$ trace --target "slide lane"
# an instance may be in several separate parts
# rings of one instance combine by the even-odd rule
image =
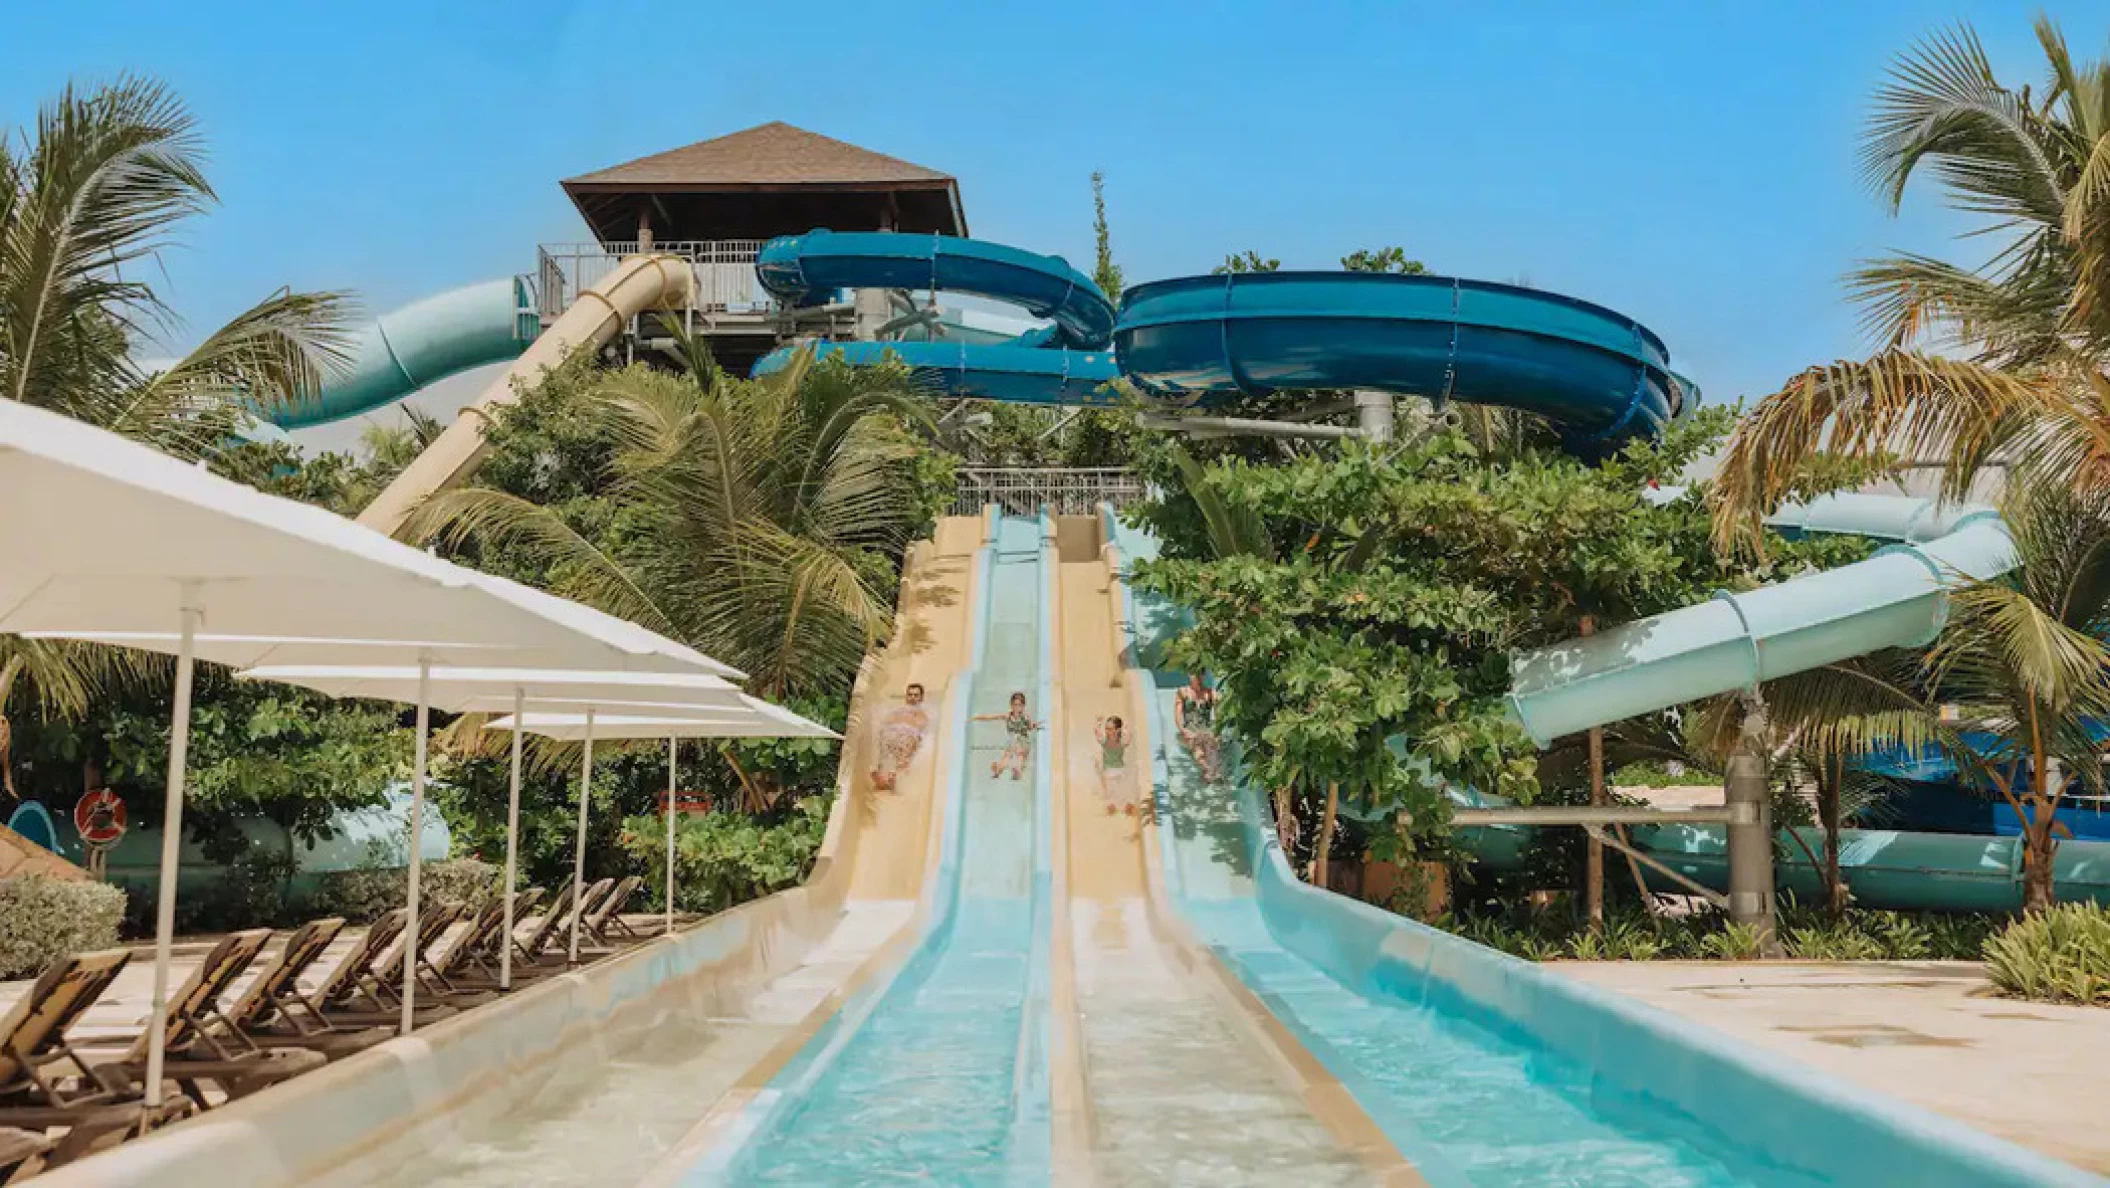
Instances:
[[[1120,586],[1113,581],[1095,517],[1058,519],[1060,691],[1050,711],[1049,743],[1061,792],[1068,935],[1090,1167],[1100,1184],[1420,1184],[1420,1180],[1363,1114],[1249,995],[1241,997],[1216,961],[1162,911],[1157,889],[1150,758],[1155,739],[1138,690],[1120,659]],[[1114,715],[1124,719],[1131,736],[1127,774],[1106,779],[1094,727]]]
[[[1145,668],[1142,681],[1153,740],[1162,864],[1173,903],[1203,943],[1349,1093],[1426,1183],[1442,1188],[1547,1183],[1719,1186],[1758,1183],[1799,1183],[1741,1163],[1711,1135],[1593,1101],[1590,1071],[1505,1030],[1491,1017],[1474,1017],[1467,1003],[1437,1003],[1411,985],[1351,985],[1306,955],[1314,950],[1349,949],[1363,938],[1317,933],[1292,939],[1276,926],[1322,928],[1316,920],[1270,919],[1261,882],[1285,877],[1260,798],[1250,789],[1208,785],[1172,735],[1173,700],[1182,674]],[[1142,666],[1181,625],[1177,611],[1145,596],[1128,598],[1135,662]],[[1119,556],[1154,556],[1154,541],[1118,526],[1113,530]]]
[[[984,523],[975,517],[941,519],[933,540],[914,546],[902,587],[893,642],[860,675],[844,744],[839,796],[819,862],[807,883],[780,896],[820,896],[836,904],[803,952],[775,951],[732,918],[773,902],[750,905],[707,923],[725,933],[726,954],[709,975],[690,979],[658,1009],[612,1033],[598,1034],[580,1054],[550,1063],[531,1090],[486,1095],[504,1108],[468,1112],[364,1154],[317,1182],[348,1185],[465,1186],[531,1183],[634,1183],[696,1140],[699,1124],[753,1098],[760,1070],[777,1066],[866,981],[906,951],[935,848],[930,839],[943,791],[937,762],[912,765],[894,793],[876,794],[868,778],[878,722],[909,680],[923,681],[939,705],[967,657]],[[943,754],[950,740],[942,726],[931,752]]]
[[[1038,687],[1046,605],[1041,526],[1035,519],[1003,518],[996,525],[974,656],[947,698],[940,850],[924,931],[906,961],[846,999],[750,1097],[718,1111],[649,1183],[815,1184],[917,1179],[943,1183],[987,1182],[992,1167],[1001,1183],[1035,1184],[1050,1181],[1048,1075],[1045,1067],[1047,882],[1034,857],[1045,848],[1045,774],[1030,767],[1021,780],[991,780],[988,768],[1004,747],[1001,721],[973,722],[974,716],[1002,713],[1011,691]]]

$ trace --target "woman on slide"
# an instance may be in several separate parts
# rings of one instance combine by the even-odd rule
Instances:
[[[1122,720],[1118,715],[1099,718],[1095,724],[1094,736],[1100,747],[1098,766],[1107,813],[1123,812],[1132,815],[1138,811],[1126,753],[1131,739]]]
[[[1030,756],[1032,735],[1045,724],[1031,719],[1027,711],[1027,698],[1023,692],[1015,692],[1011,695],[1008,714],[975,715],[973,721],[1001,721],[1005,723],[1008,741],[1006,748],[998,760],[991,765],[991,777],[996,779],[1005,768],[1010,768],[1014,782],[1021,778],[1023,769]]]
[[[1188,683],[1177,692],[1175,702],[1175,723],[1179,738],[1201,770],[1205,782],[1213,784],[1221,781],[1220,760],[1220,742],[1215,729],[1214,716],[1217,706],[1217,692],[1206,685],[1203,674],[1191,673]]]

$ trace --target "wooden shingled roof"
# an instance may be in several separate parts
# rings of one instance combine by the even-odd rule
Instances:
[[[563,188],[597,232],[617,230],[603,225],[624,196],[807,194],[892,194],[908,201],[922,216],[911,221],[939,224],[912,228],[966,234],[956,179],[947,174],[777,121],[640,158],[565,180]]]

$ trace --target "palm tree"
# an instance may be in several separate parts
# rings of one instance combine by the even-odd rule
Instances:
[[[2002,506],[2022,568],[2010,577],[1968,582],[1951,591],[1949,617],[1941,635],[1925,654],[1886,653],[1768,683],[1767,694],[1776,722],[1797,731],[1798,745],[1831,764],[1889,747],[1942,752],[1967,782],[1991,787],[2016,814],[2025,842],[2024,907],[2034,911],[2054,902],[2055,818],[2068,782],[2052,777],[2056,768],[2097,791],[2104,782],[2091,725],[2110,714],[2110,649],[2101,636],[2110,629],[2110,488],[2084,491],[2047,486],[2015,488]]]
[[[1720,543],[1756,545],[1759,516],[1811,480],[1812,461],[1823,453],[1882,465],[1902,457],[1938,463],[1945,495],[1961,498],[1988,466],[2004,466],[2024,480],[2086,485],[2110,482],[2110,61],[2075,62],[2056,24],[2042,17],[2035,26],[2047,73],[2040,88],[2010,88],[1997,79],[1978,37],[1967,25],[1932,36],[1898,58],[1878,94],[1862,148],[1867,179],[1895,211],[1914,177],[1931,172],[1953,206],[1986,219],[1979,233],[1998,248],[1974,269],[1914,254],[1870,262],[1849,275],[1849,288],[1884,348],[1873,357],[1814,366],[1759,402],[1732,434],[1714,490]]]
[[[404,536],[453,548],[474,544],[545,572],[555,590],[691,643],[750,673],[753,688],[767,697],[840,691],[866,651],[891,628],[893,574],[891,561],[927,517],[911,473],[917,446],[904,423],[924,417],[926,403],[903,367],[856,368],[803,353],[780,372],[752,381],[719,372],[698,340],[687,346],[688,370],[673,374],[636,366],[607,374],[589,391],[582,413],[615,443],[606,530],[584,531],[555,509],[498,489],[468,488],[435,494],[405,523]]]
[[[145,280],[178,223],[213,203],[194,119],[161,83],[128,76],[85,92],[69,86],[40,110],[35,128],[0,137],[0,396],[60,412],[191,458],[216,450],[255,409],[308,398],[343,352],[352,308],[340,295],[279,292],[247,310],[181,358],[158,369],[143,365],[133,354],[176,321]],[[5,776],[6,709],[17,690],[31,692],[47,711],[78,711],[103,676],[141,671],[92,648],[41,646],[14,639],[0,641],[0,778]]]

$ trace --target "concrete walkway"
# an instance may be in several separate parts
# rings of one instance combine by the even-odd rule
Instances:
[[[2103,1123],[2103,1103],[2110,1098],[2110,1009],[2046,1004],[1994,997],[1976,962],[1566,962],[1548,964],[1547,969],[1623,993],[1859,1084],[1906,1100],[2097,1173],[2110,1175],[2110,1127]]]

